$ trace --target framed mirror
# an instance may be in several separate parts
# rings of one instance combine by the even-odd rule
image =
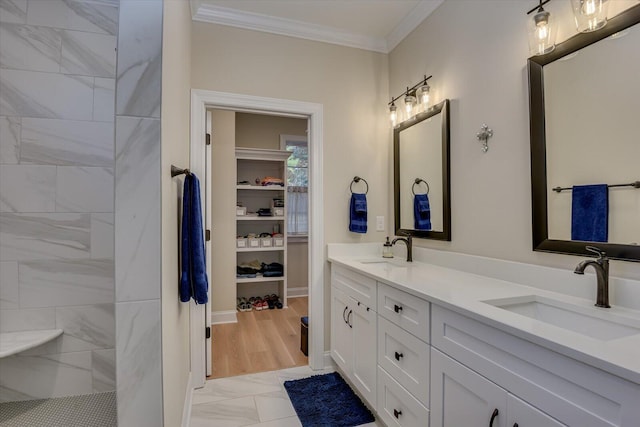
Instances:
[[[449,124],[449,100],[445,100],[395,127],[394,132],[394,211],[396,235],[410,235],[415,237],[451,241],[450,173],[449,168],[450,149]]]
[[[530,103],[530,136],[531,152],[533,249],[537,251],[589,255],[585,248],[589,245],[597,246],[606,252],[609,258],[640,262],[640,141],[640,86],[637,81],[640,74],[640,60],[638,56],[640,41],[640,4],[611,19],[603,29],[590,33],[579,34],[560,44],[550,54],[529,58],[528,63]],[[584,188],[588,185],[598,185],[603,192],[604,208],[596,206],[590,213],[590,205],[581,204]],[[600,228],[595,235],[577,232],[585,218],[589,218],[591,228]],[[586,206],[588,211],[579,211]]]

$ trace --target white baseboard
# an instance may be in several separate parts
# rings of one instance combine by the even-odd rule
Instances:
[[[325,351],[323,355],[323,361],[324,369],[337,369],[337,366],[331,357],[330,352],[331,351]]]
[[[237,310],[228,310],[226,311],[212,311],[211,322],[212,325],[216,324],[233,323],[237,323]]]
[[[182,422],[181,427],[190,427],[190,421],[192,402],[193,391],[192,378],[192,374],[193,373],[189,372],[188,380],[185,394],[185,398],[184,402]]]
[[[308,286],[305,286],[301,287],[288,287],[287,290],[287,297],[290,298],[306,296],[308,296],[308,290],[309,292]]]

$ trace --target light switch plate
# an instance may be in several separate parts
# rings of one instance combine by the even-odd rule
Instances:
[[[385,230],[384,221],[384,216],[377,216],[376,219],[376,231],[383,231]]]

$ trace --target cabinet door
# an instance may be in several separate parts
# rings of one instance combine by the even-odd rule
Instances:
[[[376,313],[371,309],[360,303],[354,303],[352,314],[348,316],[348,321],[353,327],[353,362],[352,381],[362,395],[375,410],[376,403],[376,375],[377,353]]]
[[[503,389],[440,352],[432,347],[431,358],[431,376],[432,380],[431,393],[431,427],[463,427],[467,426],[480,427],[506,427],[507,413],[507,392]],[[497,409],[497,416],[493,415]]]
[[[507,427],[566,427],[566,425],[559,422],[513,395],[509,394],[508,399],[508,418]]]
[[[350,310],[353,310],[353,304],[350,303],[351,299],[342,291],[332,286],[331,291],[331,356],[340,369],[348,375],[351,371],[351,366],[353,358],[353,329],[347,320]]]

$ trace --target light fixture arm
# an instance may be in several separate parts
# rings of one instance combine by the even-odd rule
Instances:
[[[415,92],[418,87],[424,85],[431,77],[432,79],[432,75],[428,76],[424,75],[424,78],[420,80],[420,81],[410,88],[409,87],[399,95],[395,97],[392,97],[390,102],[387,104],[390,106],[396,102],[394,101],[396,101],[405,96],[411,95],[415,95]],[[551,0],[546,0],[549,1]]]
[[[545,1],[540,0],[538,6],[536,6],[527,12],[526,15],[529,15],[535,11],[539,12],[544,11],[543,6],[550,2],[552,0],[543,0]]]

